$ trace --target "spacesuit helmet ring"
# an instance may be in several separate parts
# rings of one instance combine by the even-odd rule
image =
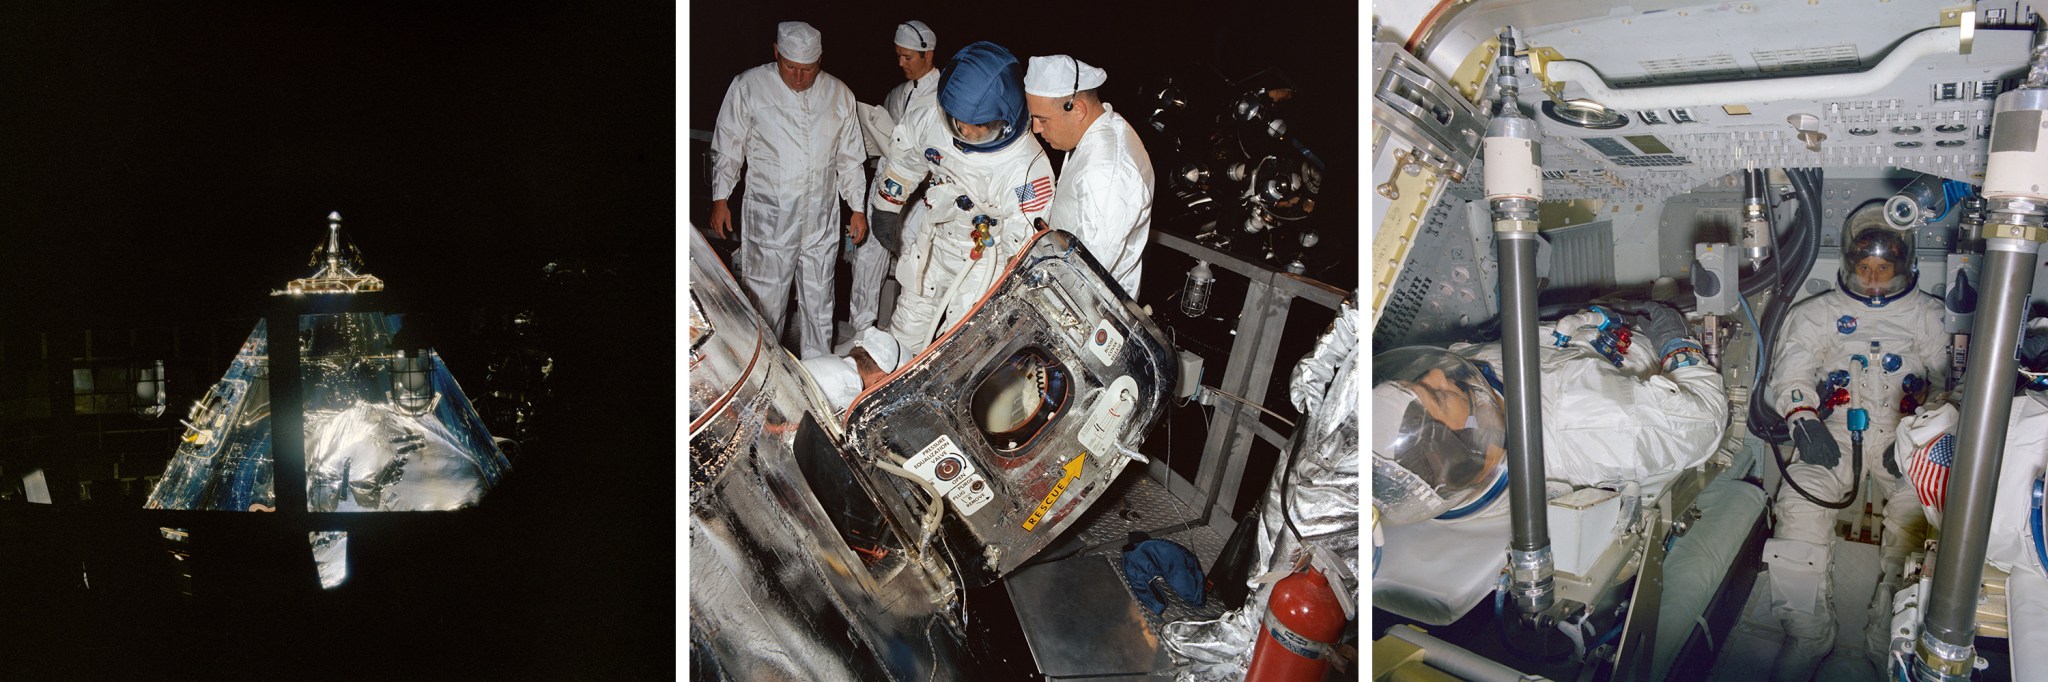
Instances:
[[[1391,350],[1374,359],[1373,418],[1373,502],[1388,524],[1402,524],[1431,518],[1481,499],[1504,467],[1505,417],[1499,397],[1471,360],[1437,347],[1413,347]]]
[[[1859,210],[1845,226],[1838,283],[1845,294],[1872,307],[1881,307],[1912,291],[1917,282],[1917,267],[1912,247],[1911,232],[1894,229],[1883,223],[1881,213]]]
[[[1022,66],[1010,52],[995,43],[980,41],[964,47],[952,57],[943,70],[937,96],[940,109],[957,147],[967,152],[992,152],[1004,149],[1028,130]]]

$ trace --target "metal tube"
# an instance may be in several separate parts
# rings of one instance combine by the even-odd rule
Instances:
[[[1511,522],[1510,564],[1511,576],[1510,589],[1521,612],[1534,614],[1548,609],[1553,601],[1553,561],[1547,521],[1547,501],[1544,493],[1545,469],[1542,437],[1539,365],[1536,355],[1536,292],[1534,259],[1536,248],[1534,233],[1502,232],[1497,240],[1502,282],[1503,380],[1507,420],[1506,444]]]
[[[1759,268],[1770,257],[1775,237],[1770,221],[1768,201],[1764,193],[1768,185],[1763,170],[1753,168],[1744,170],[1744,205],[1741,226],[1743,253],[1754,269]]]
[[[1539,364],[1537,359],[1534,260],[1536,245],[1532,239],[1501,238],[1497,243],[1501,269],[1503,332],[1504,395],[1508,416],[1506,441],[1513,536],[1510,548],[1531,553],[1549,546],[1544,489],[1544,463],[1542,447]]]
[[[1917,653],[1920,680],[1950,679],[1968,675],[1974,658],[1975,619],[1995,489],[1999,474],[2017,368],[2016,353],[2027,294],[2031,290],[2040,243],[2025,239],[1988,239],[1983,302],[1976,316],[1958,436],[1955,465],[1950,480],[1930,594],[1923,612],[1923,626]]]
[[[2039,123],[2048,111],[2048,45],[2037,41],[2026,87],[2000,94],[1995,105],[1983,193],[1990,212],[1983,230],[1985,249],[1981,304],[1975,315],[1964,386],[1965,395],[1941,532],[1941,542],[1923,612],[1921,633],[1915,648],[1914,676],[1923,680],[1966,680],[1973,668],[1976,606],[2017,369],[2016,353],[2040,247],[2048,237],[2043,221],[2048,214],[2048,149]]]
[[[1548,609],[1554,600],[1553,563],[1548,531],[1542,439],[1539,364],[1536,357],[1538,316],[1535,260],[1542,188],[1540,147],[1534,122],[1521,113],[1516,97],[1519,84],[1512,28],[1501,33],[1495,81],[1500,97],[1498,114],[1490,121],[1484,145],[1484,190],[1492,210],[1500,272],[1504,399],[1507,419],[1506,447],[1512,536],[1509,549],[1510,589],[1521,612],[1532,615]]]

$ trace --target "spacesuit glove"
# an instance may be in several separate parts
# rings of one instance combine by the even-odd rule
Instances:
[[[897,238],[901,233],[901,227],[903,219],[901,213],[878,209],[872,211],[866,222],[866,233],[882,240],[882,244],[886,247],[893,242],[897,242]]]
[[[1639,304],[1633,308],[1626,311],[1628,322],[1641,330],[1646,347],[1655,348],[1664,348],[1673,340],[1686,338],[1692,335],[1682,313],[1665,304],[1651,302]]]
[[[1824,423],[1810,412],[1800,410],[1788,418],[1788,427],[1797,451],[1799,461],[1831,469],[1841,460],[1839,448]]]

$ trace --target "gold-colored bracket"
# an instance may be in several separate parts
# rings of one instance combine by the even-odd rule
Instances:
[[[1961,27],[1959,53],[1963,55],[1971,55],[1975,29],[1978,16],[1975,11],[1974,3],[1940,9],[1939,27]]]
[[[1450,78],[1450,85],[1458,91],[1461,96],[1476,105],[1481,104],[1483,92],[1480,87],[1492,69],[1494,59],[1499,49],[1499,41],[1497,37],[1482,42],[1468,54]]]
[[[1373,250],[1370,265],[1374,281],[1371,310],[1368,327],[1376,327],[1384,305],[1401,271],[1416,234],[1429,207],[1428,202],[1442,182],[1441,170],[1431,164],[1414,163],[1397,166],[1384,186],[1391,186],[1382,195],[1388,198],[1383,219],[1373,237]],[[1397,157],[1418,158],[1420,154],[1397,149]]]
[[[1450,79],[1450,85],[1469,101],[1477,105],[1483,102],[1481,86],[1492,72],[1499,47],[1499,41],[1496,37],[1480,43],[1465,58]],[[1542,83],[1542,90],[1551,99],[1562,98],[1563,83],[1551,80],[1547,74],[1547,67],[1549,63],[1566,59],[1559,51],[1551,47],[1535,47],[1517,54],[1527,57],[1532,75]]]
[[[1984,227],[1984,237],[1988,239],[1996,238],[2009,239],[2019,239],[2034,242],[2048,242],[2048,227],[2008,223],[1986,223]]]

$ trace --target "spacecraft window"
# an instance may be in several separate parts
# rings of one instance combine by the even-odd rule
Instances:
[[[1014,455],[1026,447],[1063,412],[1071,393],[1071,375],[1068,369],[1040,347],[1025,347],[1018,350],[987,375],[975,389],[971,402],[971,413],[984,438],[999,454]]]
[[[898,548],[886,517],[857,478],[840,450],[809,413],[805,413],[800,422],[790,450],[800,471],[820,506],[826,513],[840,537],[866,565],[873,566]]]

